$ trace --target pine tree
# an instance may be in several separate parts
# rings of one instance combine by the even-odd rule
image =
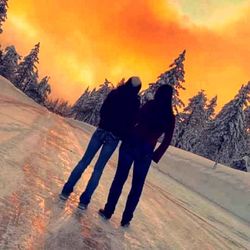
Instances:
[[[169,66],[170,68],[169,70],[159,76],[157,81],[155,82],[157,83],[150,83],[148,88],[142,92],[142,102],[143,104],[147,101],[153,98],[154,95],[157,89],[162,85],[166,84],[170,85],[174,88],[173,99],[173,107],[177,114],[178,112],[178,108],[184,107],[184,104],[179,97],[179,89],[181,89],[185,90],[185,89],[182,85],[183,82],[185,82],[184,77],[185,73],[184,69],[184,65],[183,63],[185,59],[185,49],[174,62]]]
[[[82,109],[84,113],[84,117],[83,121],[93,125],[96,126],[98,125],[100,119],[100,115],[99,115],[101,107],[104,101],[109,93],[113,88],[114,87],[113,84],[106,79],[105,79],[104,83],[100,85],[98,89],[96,90],[94,89],[91,93],[84,107],[82,107]]]
[[[176,144],[174,145],[185,150],[189,151],[194,152],[195,148],[199,141],[199,138],[205,127],[206,123],[207,116],[206,111],[206,105],[207,99],[203,89],[198,94],[189,99],[189,104],[184,108],[183,112],[179,114],[181,121],[179,124],[179,129],[177,129]]]
[[[226,104],[215,118],[210,124],[204,133],[204,137],[202,153],[205,156],[215,161],[230,165],[232,164],[233,160],[241,158],[242,154],[242,148],[246,148],[245,142],[246,135],[246,131],[244,127],[245,122],[244,119],[244,114],[243,110],[250,100],[250,82],[246,83],[248,84],[242,86],[237,95],[230,102]]]
[[[207,106],[206,111],[207,116],[207,120],[208,122],[213,120],[213,119],[215,115],[215,109],[217,105],[217,96],[216,96],[212,98]]]
[[[44,106],[49,110],[54,113],[58,114],[64,117],[69,117],[69,116],[71,112],[72,107],[69,105],[68,101],[63,101],[65,100],[59,99],[58,98],[54,100],[50,99],[46,99],[44,103]]]
[[[25,89],[26,84],[27,84],[31,81],[33,81],[35,76],[36,76],[36,69],[37,71],[36,63],[40,63],[39,62],[38,56],[40,47],[40,43],[39,43],[35,45],[35,46],[31,51],[26,57],[24,57],[23,61],[18,65],[16,74],[15,81],[14,82],[17,87],[21,89]]]
[[[14,46],[7,46],[2,54],[0,66],[0,75],[1,75],[6,78],[12,82],[15,78],[15,74],[17,69],[18,64],[18,60],[22,59],[21,58],[20,56],[16,51],[16,50]]]
[[[104,83],[100,85],[98,89],[94,89],[90,92],[88,88],[87,88],[83,94],[77,101],[74,105],[72,110],[75,118],[76,119],[86,122],[93,125],[98,125],[100,119],[99,115],[102,104],[105,99],[109,93],[113,88],[113,84],[106,79],[105,79]]]
[[[44,77],[38,84],[37,80],[38,78],[37,71],[35,75],[34,74],[34,79],[31,79],[31,77],[29,82],[28,82],[23,90],[26,94],[38,103],[40,104],[44,104],[48,96],[51,92],[51,88],[48,82],[49,81],[49,77]]]
[[[1,44],[0,47],[0,66],[1,66],[3,62],[2,63],[3,58],[3,54],[4,54],[3,50],[1,48]]]
[[[68,101],[61,100],[60,99],[58,103],[57,101],[57,104],[54,109],[54,112],[62,116],[67,117],[69,116],[71,111],[71,107],[68,103]]]
[[[49,77],[47,76],[45,76],[39,83],[37,88],[39,95],[40,98],[39,103],[44,103],[45,101],[48,97],[48,96],[51,92],[51,87],[49,83]]]
[[[7,15],[8,3],[7,4],[8,0],[0,0],[0,33],[2,33],[3,32],[2,27],[2,23],[7,19]]]
[[[59,101],[58,97],[57,99],[53,100],[54,99],[49,99],[45,100],[44,106],[49,110],[49,111],[54,112],[54,111],[58,105]]]
[[[123,78],[117,83],[117,87],[121,86],[121,85],[125,84],[125,78]]]
[[[244,113],[245,119],[246,129],[249,134],[250,134],[250,105],[249,105],[245,108]]]
[[[89,87],[86,88],[84,92],[76,102],[73,106],[72,109],[72,115],[75,119],[79,120],[83,120],[84,118],[84,112],[82,112],[82,106],[83,108],[86,104],[89,97],[90,93]]]

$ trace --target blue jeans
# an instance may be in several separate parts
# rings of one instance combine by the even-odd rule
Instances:
[[[152,160],[153,150],[151,146],[144,143],[134,141],[133,143],[129,143],[123,142],[120,147],[119,152],[119,156],[117,170],[109,192],[108,198],[104,209],[105,213],[108,217],[111,217],[115,210],[116,205],[121,194],[124,184],[126,181],[131,167],[134,162],[134,164],[131,189],[128,196],[125,208],[123,213],[122,220],[124,222],[129,222],[133,218],[133,214],[139,201],[147,174]]]
[[[82,194],[80,198],[80,202],[86,204],[90,203],[91,197],[95,190],[98,185],[100,179],[104,168],[107,162],[110,158],[117,146],[119,141],[119,138],[115,136],[110,132],[102,129],[98,127],[92,136],[85,153],[81,160],[78,163],[72,172],[68,180],[63,187],[62,194],[69,196],[73,190],[75,185],[80,178],[85,169],[86,169],[94,157],[98,150],[102,147],[102,148],[97,161],[94,167],[94,170],[89,181],[85,190]]]

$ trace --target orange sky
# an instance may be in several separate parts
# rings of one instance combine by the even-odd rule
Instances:
[[[125,0],[121,1],[101,0],[48,1],[40,0],[9,0],[8,19],[3,26],[4,32],[0,36],[2,45],[14,44],[21,55],[26,55],[37,42],[41,42],[39,71],[41,79],[44,75],[51,75],[52,97],[59,97],[68,100],[72,103],[77,99],[88,85],[93,87],[103,82],[106,77],[115,84],[123,77],[127,78],[132,75],[140,75],[145,88],[149,82],[154,82],[159,74],[165,71],[173,60],[185,49],[187,50],[185,65],[186,91],[181,94],[184,101],[195,94],[201,89],[205,89],[209,98],[218,95],[218,103],[220,107],[237,93],[238,89],[250,79],[250,31],[248,27],[250,22],[250,0],[202,0],[198,1],[184,0]]]

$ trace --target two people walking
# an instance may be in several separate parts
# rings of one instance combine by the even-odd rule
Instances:
[[[80,198],[79,208],[85,209],[90,201],[92,195],[98,183],[105,165],[117,146],[120,139],[122,142],[119,149],[118,164],[114,179],[110,188],[108,197],[104,208],[99,210],[99,214],[106,219],[110,219],[115,210],[116,205],[121,194],[123,186],[127,179],[132,164],[134,164],[133,168],[132,185],[130,190],[122,217],[121,226],[128,226],[133,217],[134,212],[139,201],[147,174],[152,160],[158,163],[170,144],[175,126],[175,117],[172,110],[172,98],[173,90],[171,86],[167,85],[163,85],[159,87],[153,100],[149,101],[140,108],[140,102],[138,94],[141,87],[141,80],[137,77],[131,77],[125,84],[110,92],[101,109],[101,122],[92,137],[85,153],[83,157],[72,172],[61,193],[61,198],[66,200],[72,191],[74,186],[93,158],[99,148],[103,147],[94,168],[94,170],[86,188]],[[163,142],[155,149],[158,139],[164,133]]]

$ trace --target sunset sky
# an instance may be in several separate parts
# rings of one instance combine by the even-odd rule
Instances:
[[[14,44],[21,55],[26,55],[37,42],[41,42],[39,72],[40,79],[47,74],[51,77],[52,97],[57,97],[69,100],[71,104],[78,98],[87,86],[93,87],[103,82],[105,78],[116,84],[123,77],[127,78],[132,75],[137,75],[141,77],[145,88],[149,82],[155,82],[159,74],[167,70],[172,61],[186,48],[185,75],[186,81],[184,85],[186,89],[181,95],[184,101],[195,94],[201,89],[205,89],[209,99],[218,94],[218,101],[219,107],[232,98],[237,92],[241,85],[250,80],[250,0],[121,0],[71,0],[50,1],[40,0],[9,0],[8,18],[3,27],[4,31],[0,36],[2,46]]]

